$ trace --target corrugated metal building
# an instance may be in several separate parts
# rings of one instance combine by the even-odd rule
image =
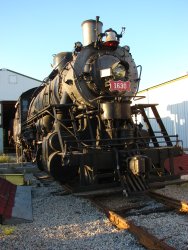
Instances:
[[[25,75],[19,73],[8,69],[0,69],[0,154],[4,153],[9,152],[10,148],[11,148],[9,142],[10,130],[12,126],[12,121],[14,117],[15,111],[15,104],[22,92],[24,92],[29,89],[41,85],[41,81]]]
[[[170,135],[177,134],[179,135],[179,139],[183,140],[183,147],[187,149],[188,147],[188,91],[187,93],[188,85],[188,74],[183,76],[175,79],[146,89],[139,92],[138,93],[139,96],[145,96],[146,98],[136,101],[136,103],[142,103],[153,104],[151,103],[159,104],[157,108],[167,130]],[[148,116],[152,118],[152,114],[148,109]],[[153,124],[154,128],[156,126]]]

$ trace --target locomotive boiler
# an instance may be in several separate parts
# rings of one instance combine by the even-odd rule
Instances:
[[[129,46],[120,46],[120,40],[126,28],[123,28],[120,34],[111,28],[102,31],[103,25],[98,16],[95,20],[87,20],[82,23],[83,37],[83,44],[76,41],[72,52],[61,52],[54,56],[53,69],[42,85],[24,92],[19,98],[14,124],[14,136],[18,158],[24,153],[28,161],[36,161],[39,169],[48,171],[58,181],[74,186],[74,190],[94,190],[112,187],[121,187],[125,194],[145,190],[154,179],[165,178],[174,174],[173,163],[173,157],[182,154],[182,149],[179,145],[177,136],[169,136],[154,104],[132,104],[132,100],[142,98],[137,95],[141,73],[141,66],[136,65],[131,55]],[[156,136],[147,113],[148,108],[153,112],[153,117],[157,122],[160,134]],[[165,167],[165,161],[170,161],[170,168]],[[137,122],[140,115],[144,124]]]

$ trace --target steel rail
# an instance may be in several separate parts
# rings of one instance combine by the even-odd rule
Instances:
[[[116,213],[115,213],[112,211],[108,211],[106,214],[111,223],[120,229],[128,230],[135,235],[141,245],[142,245],[148,249],[162,250],[171,250],[175,249],[159,239],[155,236],[148,232],[144,227],[138,226],[134,223],[133,222],[122,217]]]
[[[121,230],[127,230],[135,236],[140,244],[148,249],[153,250],[175,250],[175,248],[174,248],[155,236],[148,232],[145,227],[138,226],[132,221],[125,218],[121,216],[115,212],[110,210],[99,202],[96,201],[96,199],[90,199],[92,198],[88,199],[101,211],[105,214],[111,223]]]
[[[166,196],[162,194],[160,194],[154,191],[148,191],[148,193],[147,194],[152,198],[160,202],[161,202],[167,206],[172,207],[176,209],[178,209],[179,212],[188,213],[188,201],[183,201],[173,198]]]

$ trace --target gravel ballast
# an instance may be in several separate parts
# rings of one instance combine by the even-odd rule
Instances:
[[[99,212],[96,208],[92,206],[90,202],[82,198],[76,197],[72,195],[62,195],[63,193],[62,187],[57,182],[52,182],[47,186],[39,186],[33,185],[32,189],[33,221],[34,222],[18,224],[14,226],[14,230],[8,235],[3,233],[3,228],[4,226],[0,227],[0,250],[9,250],[18,249],[16,250],[45,249],[94,249],[145,249],[137,243],[136,239],[127,231],[123,230],[123,231],[117,229],[113,226],[110,223],[103,213]]]
[[[129,217],[129,219],[133,221],[136,225],[144,227],[152,234],[154,235],[162,241],[160,242],[165,242],[171,246],[178,250],[187,250],[188,248],[188,237],[187,239],[188,231],[188,227],[187,216],[185,215],[180,215],[174,212],[169,212],[168,214],[166,213],[155,213],[148,215],[142,215],[138,217],[134,216]]]
[[[159,189],[154,192],[161,194],[165,196],[179,200],[183,202],[183,201],[188,203],[188,183],[183,183],[185,184],[177,185],[170,185],[160,189]]]

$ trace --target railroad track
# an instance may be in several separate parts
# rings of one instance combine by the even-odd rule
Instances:
[[[166,250],[175,249],[188,249],[188,242],[185,235],[184,239],[180,235],[188,230],[187,216],[188,210],[188,202],[183,202],[180,200],[165,196],[154,191],[149,191],[149,192],[131,198],[127,198],[123,199],[121,196],[97,197],[90,199],[92,203],[105,213],[113,225],[117,227],[122,230],[129,230],[137,239],[141,245],[148,249],[168,249]]]
[[[188,209],[188,203],[158,193],[154,190],[148,192],[126,198],[121,194],[100,196],[90,198],[84,197],[90,200],[90,202],[106,215],[113,225],[117,227],[121,230],[128,230],[135,236],[139,243],[147,249],[168,249],[166,250],[175,249],[188,249],[188,241],[186,240],[186,236],[181,238],[181,234],[188,231],[187,215]],[[38,178],[43,185],[49,185],[54,179],[49,176],[42,176]],[[54,195],[63,195],[71,193],[71,189],[67,186],[63,186],[66,190]]]
[[[129,211],[129,209],[139,209],[139,205],[134,205],[122,208],[122,206],[120,209],[116,208],[118,210],[116,211],[111,210],[111,208],[104,206],[100,198],[100,202],[96,197],[96,199],[92,199],[92,201],[100,210],[104,212],[112,224],[116,226],[118,228],[122,230],[128,230],[136,237],[140,244],[148,249],[166,249],[168,250],[175,249],[159,239],[155,236],[148,232],[144,227],[136,225],[132,220],[130,220],[126,214],[127,213],[123,214],[123,211]]]
[[[188,201],[184,201],[180,200],[170,197],[163,195],[154,191],[149,191],[148,195],[158,201],[165,204],[166,206],[171,207],[175,209],[180,212],[184,213],[188,213]]]

